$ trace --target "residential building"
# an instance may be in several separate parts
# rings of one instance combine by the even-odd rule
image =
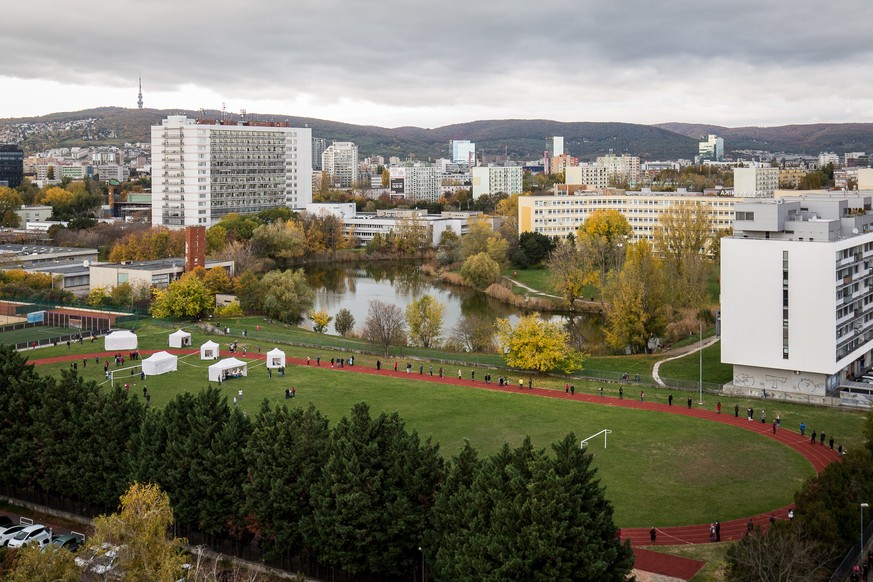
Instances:
[[[19,146],[12,144],[0,144],[0,186],[7,186],[13,188],[19,186],[23,178],[24,172],[24,158],[23,151]]]
[[[326,138],[318,138],[312,137],[312,152],[313,170],[321,171],[323,169],[322,160],[322,155],[328,146]]]
[[[570,185],[583,185],[588,186],[594,189],[606,189],[609,185],[609,173],[606,167],[599,164],[581,164],[567,167],[565,173],[565,184]]]
[[[283,206],[300,209],[312,200],[311,177],[311,128],[291,128],[285,123],[247,121],[236,122],[190,119],[185,116],[170,116],[152,129],[152,224],[175,227],[204,225],[208,227],[230,213],[246,214]]]
[[[710,224],[710,229],[713,233],[729,228],[733,223],[735,198],[727,196],[704,196],[699,193],[675,192],[627,192],[616,189],[591,191],[578,191],[569,195],[535,196],[521,196],[518,200],[518,233],[534,232],[554,237],[564,237],[575,232],[595,210],[616,210],[626,218],[633,230],[630,237],[632,241],[646,240],[653,241],[661,216],[665,211],[678,205],[701,203],[707,205]]]
[[[829,164],[833,164],[834,168],[840,166],[840,159],[839,155],[833,152],[821,152],[818,157],[818,167],[821,168]]]
[[[49,220],[54,209],[50,206],[44,205],[30,205],[32,206],[23,205],[14,212],[18,215],[21,227],[25,227],[28,222],[41,222]]]
[[[709,134],[705,140],[699,142],[698,147],[699,147],[698,156],[700,160],[720,161],[724,161],[724,139],[713,134]]]
[[[522,193],[522,180],[523,172],[521,166],[480,166],[471,168],[472,194],[474,199],[486,194],[492,195],[502,193],[510,195]]]
[[[573,166],[577,166],[579,162],[577,158],[564,154],[554,156],[550,159],[549,168],[549,172],[552,174],[566,173],[567,169]]]
[[[552,138],[553,145],[552,149],[552,153],[553,157],[559,157],[564,155],[564,138],[561,136],[556,136]]]
[[[738,394],[810,399],[835,396],[840,386],[865,372],[873,362],[873,191],[780,198],[776,200],[748,200],[735,204],[734,236],[721,239],[721,361],[733,365],[733,380],[727,389]]]
[[[858,166],[865,165],[870,160],[865,152],[846,152],[844,155],[844,165],[848,167]]]
[[[779,174],[778,184],[779,188],[799,188],[803,179],[809,173],[805,168],[783,168],[779,170]]]
[[[120,182],[126,181],[130,175],[129,168],[123,165],[113,164],[105,164],[97,167],[96,170],[101,181],[108,181],[114,180]]]
[[[617,155],[610,153],[610,154],[596,158],[596,163],[606,168],[610,181],[613,185],[620,184],[627,184],[632,187],[636,185],[640,180],[640,161],[639,157],[627,154]]]
[[[773,196],[773,191],[779,187],[779,169],[775,167],[751,166],[753,167],[740,167],[734,168],[734,192],[737,197],[770,198]]]
[[[873,190],[873,168],[857,168],[857,190]]]
[[[452,162],[458,164],[462,164],[472,168],[476,163],[475,143],[468,140],[452,140],[450,144],[452,152]]]
[[[439,168],[429,165],[415,164],[389,168],[389,185],[392,195],[401,196],[413,201],[437,202],[441,195],[441,185],[442,173]]]
[[[358,148],[353,142],[334,142],[327,147],[322,155],[322,170],[330,176],[335,187],[344,188],[350,188],[359,181],[358,160]]]

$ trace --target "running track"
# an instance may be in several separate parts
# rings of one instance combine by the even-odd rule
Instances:
[[[342,368],[330,368],[329,360],[319,366],[327,371],[341,373],[363,373],[505,392],[520,392],[535,396],[670,413],[718,422],[754,432],[779,442],[797,451],[810,461],[817,473],[839,457],[837,452],[819,444],[811,445],[809,439],[785,428],[779,429],[774,435],[772,425],[748,420],[744,416],[735,417],[727,411],[722,414],[694,407],[688,408],[681,398],[675,399],[676,405],[668,406],[661,403],[641,402],[635,398],[618,399],[587,394],[567,395],[559,390],[536,388],[518,388],[518,374],[511,377],[508,386],[499,387],[494,381],[487,384],[482,380],[457,379],[457,368],[444,368],[444,378],[440,379],[436,372],[431,376],[426,365],[423,375],[418,374],[415,367],[409,375],[405,371],[405,361],[398,361],[398,372],[393,372],[393,361],[388,361],[379,372],[373,368],[347,365]],[[657,528],[656,545],[676,545],[709,543],[709,524]],[[661,573],[687,579],[684,570],[681,574],[678,564],[672,566],[656,564],[664,554],[642,551],[637,553],[637,568],[650,572]],[[749,517],[720,523],[721,541],[737,540],[746,534]],[[649,528],[621,528],[621,538],[630,540],[632,546],[651,546]],[[768,527],[771,514],[778,519],[786,519],[790,505],[751,518],[754,524],[764,529]],[[37,365],[82,360],[82,354],[32,360]],[[307,366],[306,359],[286,358],[286,365]],[[167,350],[177,355],[199,354],[199,350],[180,349]],[[103,360],[114,358],[113,352],[90,353],[91,358],[98,356]],[[264,360],[266,356],[261,353],[248,353],[244,359]],[[221,356],[243,357],[240,352],[233,354],[222,350]],[[140,354],[147,355],[160,350],[141,350]],[[477,370],[483,377],[487,370]],[[316,366],[314,358],[309,365]],[[690,572],[690,564],[684,569]],[[671,572],[658,571],[665,568]],[[699,569],[704,564],[697,562]]]

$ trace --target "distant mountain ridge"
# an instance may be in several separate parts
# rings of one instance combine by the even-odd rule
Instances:
[[[507,155],[516,160],[541,159],[544,151],[551,148],[551,136],[563,136],[567,153],[586,161],[610,152],[634,154],[644,160],[691,159],[697,154],[697,140],[710,132],[724,137],[726,152],[744,149],[783,151],[813,155],[823,151],[873,151],[873,124],[859,123],[732,128],[703,124],[671,123],[648,125],[612,122],[562,122],[538,119],[481,120],[429,129],[416,127],[387,128],[343,123],[334,121],[277,114],[249,114],[247,119],[267,121],[286,121],[295,126],[312,128],[314,137],[355,142],[362,157],[377,155],[424,160],[450,156],[449,141],[453,139],[468,139],[476,143],[477,154],[491,156]],[[200,118],[201,111],[183,110],[132,109],[114,107],[103,107],[73,112],[55,113],[38,117],[0,119],[0,136],[11,135],[25,123],[31,126],[21,142],[26,151],[30,153],[55,147],[150,141],[150,126],[158,124],[168,115],[179,114]],[[211,110],[205,112],[206,118],[220,118],[222,112]],[[82,120],[89,120],[88,129],[81,129]]]

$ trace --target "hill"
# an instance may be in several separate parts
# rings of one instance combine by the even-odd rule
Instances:
[[[855,151],[873,152],[873,123],[820,124],[779,126],[775,127],[751,127],[729,128],[715,125],[676,123],[665,123],[654,126],[695,139],[710,133],[714,133],[724,138],[726,153],[745,149],[793,152],[814,155],[824,151],[833,151],[839,153]]]
[[[449,139],[468,139],[477,143],[477,151],[490,155],[508,154],[513,159],[538,159],[549,146],[551,136],[560,135],[565,137],[565,151],[582,159],[589,160],[612,151],[619,153],[628,152],[646,159],[690,158],[696,151],[696,140],[664,129],[644,125],[620,123],[568,123],[545,120],[490,120],[451,125],[433,129],[413,127],[387,128],[349,124],[326,120],[283,115],[249,114],[249,119],[287,121],[295,126],[309,126],[314,136],[335,140],[356,142],[361,156],[376,155],[433,159],[449,156]],[[65,113],[56,113],[40,117],[0,119],[0,135],[16,135],[28,153],[53,147],[150,141],[150,127],[171,114],[184,114],[194,117],[201,116],[199,111],[181,110],[131,109],[108,107]],[[219,118],[221,112],[213,110],[205,112],[208,118]]]

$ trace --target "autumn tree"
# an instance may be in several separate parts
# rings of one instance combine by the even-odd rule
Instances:
[[[222,267],[217,267],[207,270],[202,281],[211,294],[225,294],[233,292],[234,285],[233,281],[228,274],[226,269]]]
[[[14,212],[23,205],[23,200],[20,194],[14,189],[0,186],[0,226],[9,227],[18,227],[20,221],[19,216]]]
[[[50,544],[43,548],[36,544],[31,544],[18,549],[12,562],[11,574],[5,579],[9,582],[31,582],[37,580],[42,580],[56,582],[79,582],[82,578],[82,573],[75,562],[75,554],[66,549]]]
[[[157,318],[193,318],[202,316],[211,312],[214,307],[214,297],[209,291],[202,280],[194,274],[187,273],[163,290],[156,291],[151,310],[151,314]]]
[[[312,307],[314,300],[314,292],[307,283],[302,269],[296,270],[272,271],[263,276],[260,282],[260,289],[263,294],[262,301],[262,307],[266,315],[274,319],[288,323],[296,323]]]
[[[576,298],[581,297],[587,281],[586,270],[583,265],[582,257],[574,240],[562,239],[557,242],[555,247],[548,256],[546,267],[549,274],[549,280],[552,286],[562,297],[566,305],[570,310],[574,310]]]
[[[211,255],[222,251],[228,243],[228,234],[226,229],[220,224],[216,224],[206,230],[206,236],[207,254]]]
[[[323,309],[319,310],[311,310],[308,314],[309,319],[311,319],[313,323],[313,330],[317,333],[327,333],[330,322],[334,319]]]
[[[500,265],[495,261],[485,251],[477,254],[470,256],[465,260],[461,268],[460,272],[465,281],[477,288],[482,289],[486,288],[497,280],[500,275]]]
[[[410,303],[406,309],[406,321],[409,331],[409,337],[412,344],[426,348],[437,347],[442,329],[445,312],[445,306],[429,295],[425,295]]]
[[[355,319],[350,310],[346,308],[342,308],[337,313],[334,319],[334,328],[337,333],[344,337],[350,334],[354,329],[355,323]]]
[[[152,260],[185,256],[185,234],[183,230],[171,230],[164,227],[154,227],[150,229],[130,234],[115,244],[109,254],[109,261],[114,262],[119,262],[131,260],[138,261]]]
[[[489,352],[493,350],[494,344],[494,337],[497,329],[495,319],[479,314],[463,314],[452,330],[451,341],[462,350],[473,352]]]
[[[698,202],[689,202],[672,206],[661,214],[658,227],[655,233],[655,245],[658,252],[664,259],[667,276],[667,285],[672,299],[680,306],[700,306],[705,298],[707,268],[705,256],[710,244],[711,236],[709,216],[710,210],[708,205]]]
[[[302,258],[306,251],[305,235],[302,228],[292,221],[279,221],[259,226],[254,230],[251,240],[253,252],[257,255],[275,260],[280,265],[287,266]]]
[[[417,216],[410,218],[406,218],[398,221],[396,232],[396,243],[398,251],[406,255],[411,256],[418,252],[422,252],[430,246],[430,242],[429,229],[428,225]]]
[[[370,300],[368,306],[368,314],[363,324],[363,338],[383,348],[385,357],[387,357],[389,348],[392,344],[401,343],[405,338],[405,324],[402,310],[396,305],[387,303],[377,300]]]
[[[601,290],[605,287],[608,274],[619,266],[623,257],[628,239],[632,233],[632,229],[626,218],[618,210],[606,210],[598,209],[591,213],[577,231],[577,240],[586,264],[589,266],[588,277],[590,281],[596,283]]]
[[[500,266],[506,262],[509,248],[509,244],[499,233],[494,231],[491,221],[483,218],[470,220],[468,233],[461,238],[461,255],[464,260],[470,257],[481,253],[485,253]]]
[[[620,272],[613,272],[604,293],[606,308],[606,323],[605,330],[607,342],[615,349],[623,350],[628,349],[634,353],[645,351],[649,338],[662,336],[667,322],[666,311],[666,293],[660,261],[652,254],[650,246],[647,241],[640,241],[628,247],[624,264]]]
[[[515,326],[509,319],[497,319],[497,336],[505,355],[506,363],[510,367],[541,372],[559,370],[567,374],[582,369],[586,354],[571,348],[569,334],[559,323],[542,320],[539,313],[523,316]]]

